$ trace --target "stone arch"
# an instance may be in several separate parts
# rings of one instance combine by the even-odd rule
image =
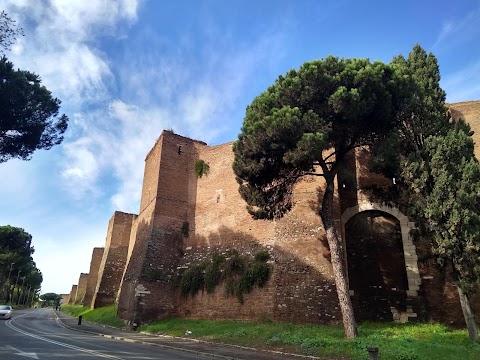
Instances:
[[[416,252],[416,248],[413,243],[413,239],[410,233],[412,229],[415,229],[415,224],[412,222],[397,208],[381,204],[377,204],[367,201],[363,201],[356,206],[346,209],[341,216],[342,228],[342,234],[345,238],[345,226],[352,217],[362,212],[372,210],[380,211],[389,214],[397,219],[400,223],[401,233],[405,263],[408,285],[408,289],[406,292],[407,298],[417,298],[421,283],[421,279],[418,267],[418,258]],[[412,311],[407,315],[410,317],[417,316]],[[344,240],[344,244],[346,244],[345,239]]]

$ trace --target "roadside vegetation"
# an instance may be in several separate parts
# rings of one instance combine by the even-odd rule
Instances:
[[[455,330],[440,324],[419,324],[377,323],[367,322],[359,325],[359,337],[350,340],[345,338],[342,326],[304,324],[276,323],[266,320],[262,322],[243,322],[200,320],[175,318],[155,322],[141,327],[137,330],[155,334],[182,337],[189,337],[209,341],[252,347],[259,349],[282,351],[300,354],[342,359],[368,359],[367,347],[379,347],[380,359],[399,360],[455,360],[460,359],[471,360],[480,359],[480,341],[473,342],[469,340],[466,330]],[[94,309],[78,305],[63,305],[61,310],[75,317],[82,315],[84,320],[110,326],[123,327],[124,323],[116,314],[115,305]],[[187,330],[192,334],[186,335]]]
[[[86,307],[82,305],[62,305],[60,310],[75,317],[82,316],[84,320],[94,323],[116,327],[120,328],[125,326],[124,321],[120,319],[117,315],[117,309],[115,305],[111,305],[104,307],[93,309]]]

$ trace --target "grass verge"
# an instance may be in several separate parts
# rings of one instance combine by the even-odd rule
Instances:
[[[407,324],[385,323],[366,323],[360,324],[359,329],[360,336],[353,340],[345,340],[342,326],[306,325],[297,325],[285,323],[261,322],[263,323],[180,319],[168,319],[140,327],[140,331],[175,336],[184,336],[187,330],[192,331],[191,337],[207,340],[273,350],[285,351],[300,354],[333,358],[368,359],[367,348],[373,346],[379,347],[380,358],[392,360],[435,360],[480,359],[480,342],[471,342],[466,331],[451,329],[440,324]]]
[[[125,326],[124,321],[120,319],[117,315],[117,309],[115,305],[112,305],[94,309],[80,305],[62,305],[61,310],[62,311],[75,317],[82,316],[84,320],[96,323],[120,328]]]
[[[359,337],[353,340],[344,339],[342,326],[303,324],[275,323],[270,321],[256,322],[217,321],[173,318],[160,321],[143,326],[138,330],[156,334],[175,336],[184,336],[187,330],[192,332],[189,337],[211,341],[300,354],[342,359],[363,360],[368,359],[367,347],[379,347],[380,359],[397,360],[480,360],[480,342],[471,342],[466,331],[452,329],[440,324],[431,324],[363,323],[359,325]],[[117,317],[115,305],[95,309],[91,309],[80,305],[63,305],[61,310],[75,317],[82,315],[85,320],[110,326],[123,327],[125,323]]]

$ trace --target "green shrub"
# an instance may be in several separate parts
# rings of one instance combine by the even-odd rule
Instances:
[[[181,292],[183,296],[188,297],[189,293],[193,297],[196,293],[202,289],[204,285],[204,267],[200,265],[195,265],[190,268],[186,270],[183,274],[181,278],[180,285]]]
[[[255,259],[255,261],[262,262],[266,262],[270,259],[270,255],[268,251],[264,250],[257,252],[254,257]]]
[[[251,270],[251,277],[255,280],[255,284],[259,286],[259,287],[263,287],[265,285],[269,278],[270,272],[270,268],[267,263],[260,262],[256,262],[253,266]]]
[[[231,255],[231,256],[227,261],[226,259],[225,268],[225,276],[228,277],[233,277],[237,275],[241,275],[244,272],[245,268],[245,259],[238,254],[239,253],[235,253]]]
[[[204,161],[205,160],[197,159],[194,166],[195,170],[195,173],[197,177],[197,178],[201,178],[204,175],[208,175],[210,169],[209,164]]]
[[[187,238],[189,235],[189,222],[186,221],[182,223],[181,230],[181,234],[185,237]]]
[[[164,280],[164,276],[162,271],[159,269],[148,268],[146,269],[144,268],[141,275],[141,278],[147,281],[151,281],[152,282],[156,281],[160,281]]]
[[[267,251],[260,251],[253,257],[245,255],[240,255],[234,250],[227,259],[224,255],[214,254],[209,262],[199,265],[194,265],[188,269],[181,275],[180,284],[181,294],[187,297],[189,294],[193,296],[200,290],[204,288],[208,293],[212,293],[218,284],[223,280],[226,295],[231,296],[236,296],[240,303],[244,302],[243,294],[250,293],[255,285],[263,287],[269,279],[270,271],[270,266],[266,263],[270,257]]]
[[[212,293],[217,285],[220,283],[222,276],[222,266],[225,262],[225,257],[218,254],[214,254],[212,262],[206,266],[205,271],[205,286],[207,293]]]

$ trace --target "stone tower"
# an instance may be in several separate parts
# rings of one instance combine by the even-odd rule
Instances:
[[[141,203],[138,217],[132,230],[128,262],[125,272],[118,301],[119,317],[139,323],[146,319],[152,320],[175,315],[175,292],[170,282],[177,268],[181,254],[183,237],[182,230],[193,216],[196,182],[195,174],[193,170],[196,153],[195,146],[206,144],[164,130],[153,148],[146,157]]]
[[[137,215],[116,211],[109,222],[105,248],[98,273],[98,279],[93,297],[91,301],[91,307],[96,308],[112,304],[115,302],[119,290],[127,259],[128,249],[132,225]]]
[[[93,249],[92,254],[90,265],[89,276],[87,280],[87,285],[85,294],[83,302],[84,306],[91,306],[92,301],[97,285],[98,275],[103,254],[104,248],[97,247]]]

